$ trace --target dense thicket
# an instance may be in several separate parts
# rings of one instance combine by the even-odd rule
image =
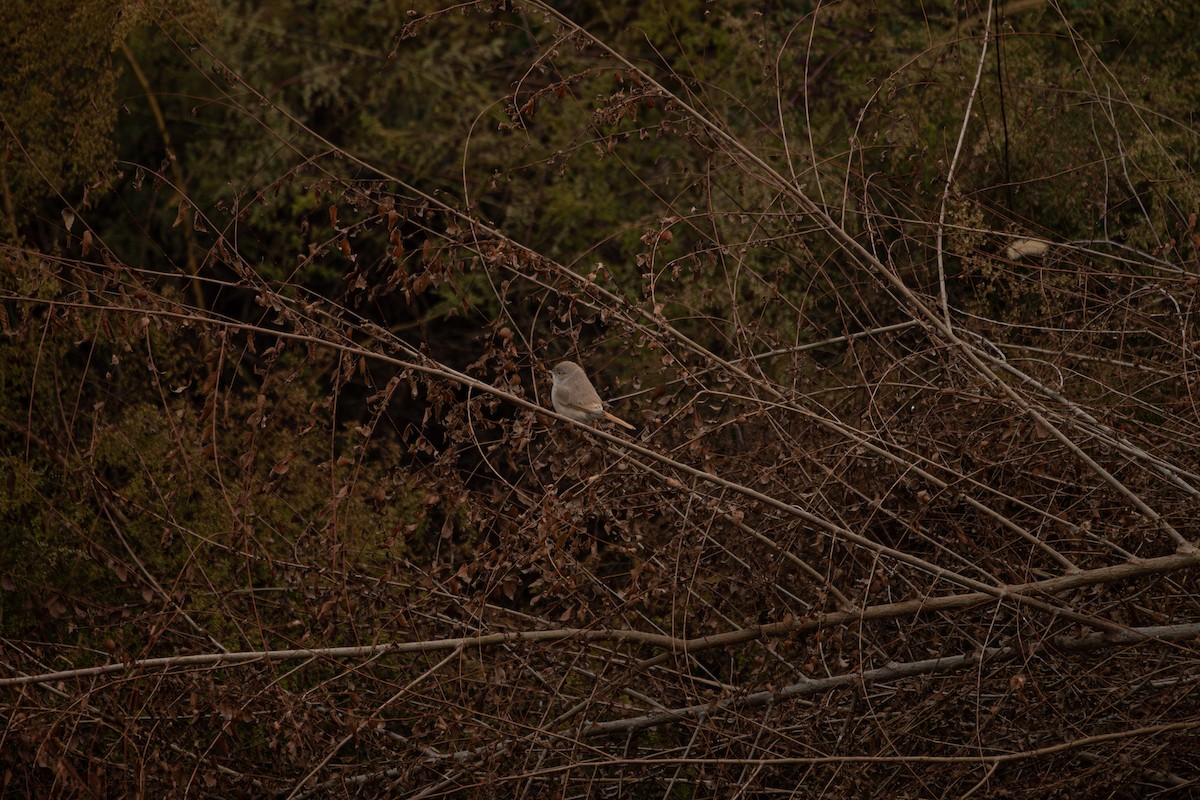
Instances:
[[[1119,797],[1188,790],[1200,778],[1198,350],[1198,71],[1189,3],[677,3],[96,1],[6,5],[0,15],[0,200],[0,786],[6,796]],[[546,368],[565,357],[581,362],[635,434],[552,417]]]

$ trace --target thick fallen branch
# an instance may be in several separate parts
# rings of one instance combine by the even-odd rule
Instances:
[[[689,720],[703,720],[720,712],[773,704],[795,698],[823,693],[842,687],[863,684],[871,684],[923,675],[952,672],[988,662],[1004,661],[1027,656],[1032,652],[1049,651],[1076,653],[1149,642],[1171,642],[1200,638],[1200,623],[1130,629],[1122,634],[1091,634],[1081,637],[1051,637],[1032,649],[1012,646],[987,648],[977,652],[898,664],[793,684],[776,691],[762,691],[703,704],[699,704],[623,719],[584,725],[581,736],[592,738],[616,734],[626,734],[652,727]]]
[[[0,679],[0,688],[114,674],[198,666],[213,667],[322,658],[375,658],[388,654],[418,653],[576,639],[591,642],[628,643],[660,648],[666,652],[637,665],[640,670],[662,662],[672,653],[689,653],[855,623],[917,616],[924,613],[967,608],[1003,599],[1028,600],[1086,586],[1117,582],[1155,574],[1164,574],[1200,565],[1200,557],[1190,553],[1177,554],[1096,569],[1027,584],[1007,587],[998,595],[990,591],[917,599],[868,607],[854,612],[842,611],[739,629],[688,639],[633,630],[568,628],[498,633],[477,636],[345,647],[248,651],[160,657]],[[1079,640],[1103,643],[1122,643],[1164,637],[1138,631],[1156,631],[1160,628],[1125,628],[1109,622],[1110,630]],[[1174,630],[1189,626],[1166,626],[1160,630]]]

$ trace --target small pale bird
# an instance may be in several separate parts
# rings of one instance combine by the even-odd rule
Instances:
[[[600,397],[582,368],[576,362],[564,361],[555,366],[551,371],[553,382],[551,398],[555,411],[571,419],[581,422],[586,422],[603,417],[619,424],[630,430],[634,430],[634,426],[605,411]]]
[[[1042,240],[1029,238],[1013,241],[1006,249],[1005,253],[1008,259],[1016,261],[1026,257],[1033,258],[1044,255],[1050,248],[1050,243]]]

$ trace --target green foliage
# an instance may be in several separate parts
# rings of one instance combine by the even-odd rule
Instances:
[[[97,175],[110,170],[117,147],[113,139],[122,105],[116,95],[122,71],[121,45],[132,32],[169,14],[201,23],[206,5],[200,0],[159,0],[152,2],[97,0],[50,0],[44,3],[6,3],[0,14],[0,40],[7,64],[0,78],[0,103],[4,137],[10,141],[8,150],[21,156],[0,161],[0,195],[4,210],[0,231],[7,238],[22,232],[42,211],[43,200],[57,210],[67,203],[87,209],[103,194],[107,183]]]
[[[7,487],[0,502],[0,572],[7,576],[0,594],[0,629],[5,635],[60,639],[106,617],[114,605],[155,605],[188,596],[193,614],[215,611],[217,598],[250,582],[275,584],[280,578],[265,556],[295,559],[296,546],[333,548],[381,570],[405,552],[404,537],[423,531],[424,507],[404,476],[390,470],[397,457],[385,440],[363,440],[359,422],[349,420],[331,428],[313,399],[325,391],[320,382],[331,364],[286,352],[250,370],[220,357],[228,342],[150,309],[146,314],[99,312],[78,305],[73,279],[32,260],[11,261],[3,272],[5,294],[29,296],[30,301],[6,309],[11,333],[0,341],[0,417],[9,423],[0,432],[0,485]],[[79,644],[96,646],[105,637],[134,652],[155,638],[148,629],[104,626]],[[210,634],[235,638],[243,633],[222,616],[206,621]],[[335,499],[329,495],[329,478],[344,481],[347,491]],[[162,595],[149,576],[175,576]],[[35,298],[62,303],[57,307],[36,305]],[[261,553],[247,566],[242,553]]]
[[[24,154],[20,159],[4,159],[0,167],[0,189],[3,193],[6,238],[14,235],[34,204],[59,192],[75,196],[79,185],[110,160],[112,152],[111,132],[119,110],[112,98],[117,76],[112,64],[118,19],[135,3],[113,3],[106,0],[60,1],[41,3],[6,3],[0,19],[0,47],[5,53],[6,66],[0,75],[0,107],[3,111],[4,132]]]

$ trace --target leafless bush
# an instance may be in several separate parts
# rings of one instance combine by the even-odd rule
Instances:
[[[876,174],[877,146],[820,154],[780,121],[741,128],[712,110],[699,83],[674,73],[665,79],[537,1],[517,14],[539,30],[526,81],[506,100],[513,135],[537,126],[538,108],[577,104],[574,148],[541,155],[543,165],[619,156],[648,137],[671,143],[680,161],[629,182],[661,200],[629,268],[564,256],[485,219],[473,174],[455,195],[358,156],[291,119],[295,167],[273,184],[303,183],[328,207],[329,225],[301,258],[345,267],[338,300],[267,277],[243,253],[245,215],[223,216],[186,200],[178,207],[206,267],[192,275],[135,263],[90,229],[81,211],[68,256],[5,245],[7,334],[39,354],[25,391],[28,417],[4,420],[26,452],[8,452],[12,498],[37,507],[31,453],[53,462],[78,505],[43,514],[95,567],[97,586],[58,587],[50,574],[6,577],[29,611],[67,620],[60,640],[5,640],[1,695],[9,792],[115,796],[1132,796],[1197,780],[1196,213],[1172,215],[1116,173],[1147,171],[1165,157],[1147,144],[1157,129],[1118,88],[1085,99],[1127,132],[1100,131],[1065,154],[1077,175],[1093,176],[1092,159],[1108,159],[1112,195],[1093,196],[1099,207],[1143,203],[1123,238],[1064,239],[987,198],[970,155],[1000,122],[972,119],[997,24],[988,9],[955,41],[962,54],[959,127],[949,131],[936,178]],[[567,355],[584,363],[634,435],[555,417],[544,368]],[[226,99],[240,115],[287,117],[266,92],[218,61]],[[410,327],[392,323],[380,310],[406,305],[423,313]],[[158,404],[132,404],[130,385],[154,385]],[[1195,207],[1195,183],[1175,173],[1173,188]],[[860,115],[888,115],[887,88]],[[602,79],[615,88],[595,102],[584,93]]]

